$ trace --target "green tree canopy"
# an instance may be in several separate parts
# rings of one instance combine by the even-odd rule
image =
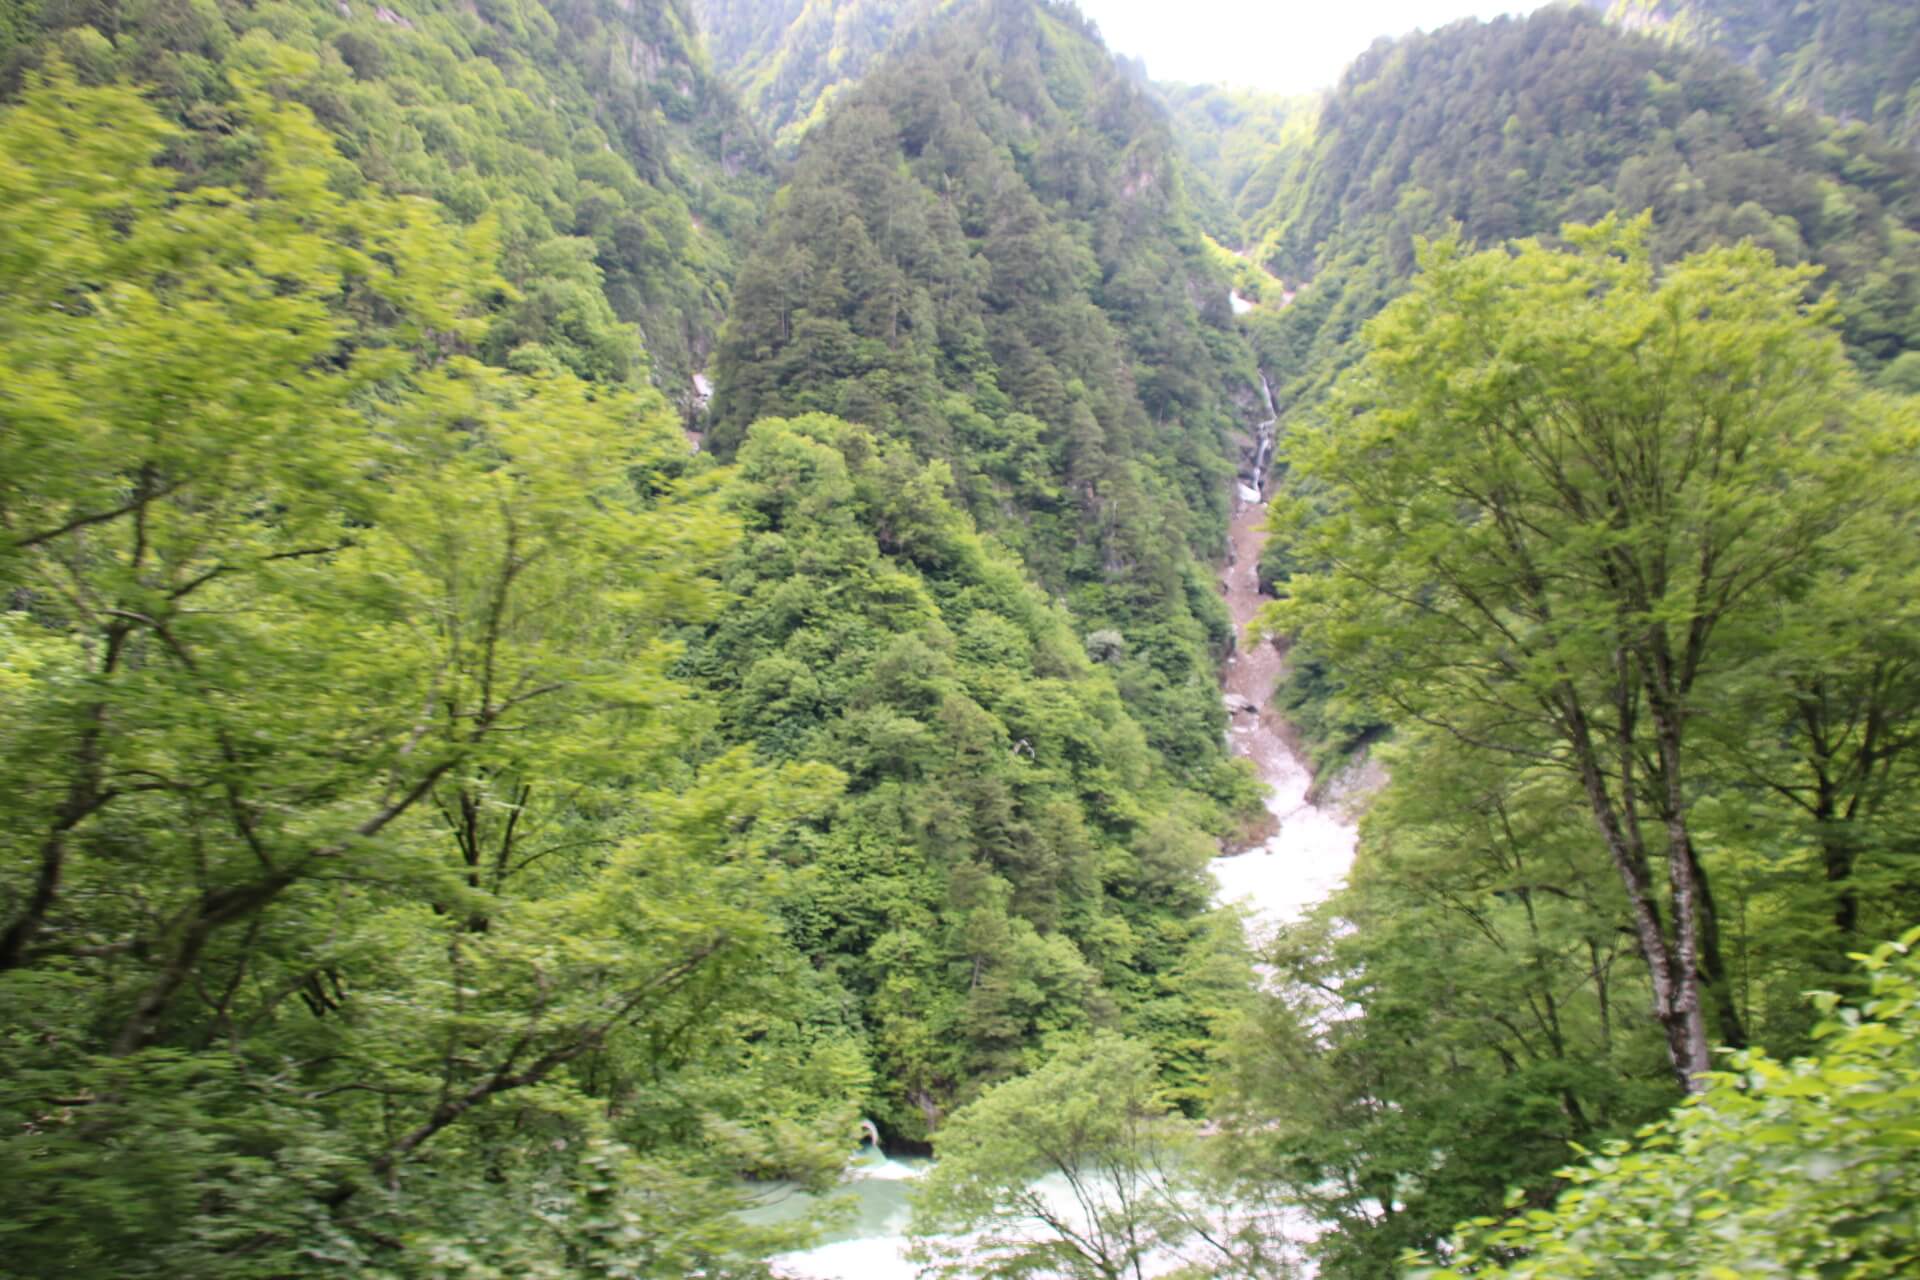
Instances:
[[[1823,1015],[1816,1055],[1784,1062],[1757,1050],[1734,1054],[1671,1119],[1644,1129],[1633,1142],[1610,1143],[1587,1163],[1564,1172],[1568,1187],[1552,1208],[1476,1220],[1453,1245],[1445,1267],[1411,1272],[1425,1280],[1491,1277],[1503,1280],[1623,1280],[1684,1274],[1713,1279],[1820,1276],[1829,1280],[1887,1280],[1912,1274],[1920,1262],[1920,1131],[1913,1119],[1920,1088],[1920,938],[1920,929],[1860,957],[1870,978],[1870,995],[1855,1007],[1830,992],[1815,998]]]
[[[0,1268],[20,1275],[446,1274],[449,1270],[556,1276],[616,1255],[632,1275],[752,1274],[770,1241],[728,1227],[732,1156],[707,1154],[716,1121],[755,1127],[804,1168],[809,1138],[849,1123],[848,1073],[829,1070],[790,1029],[808,1010],[775,914],[780,846],[837,788],[831,769],[756,766],[741,752],[702,760],[668,628],[710,615],[715,564],[734,537],[710,486],[685,477],[685,443],[659,397],[593,388],[568,374],[502,374],[470,359],[491,245],[444,225],[425,202],[334,189],[338,156],[309,113],[242,81],[233,109],[261,151],[240,186],[199,183],[166,162],[182,135],[130,89],[82,86],[58,67],[0,115],[0,680],[0,827],[0,1002],[6,1009],[0,1171],[9,1202]]]
[[[996,1086],[953,1117],[937,1141],[939,1160],[917,1190],[914,1203],[915,1255],[941,1276],[1070,1277],[1076,1280],[1124,1280],[1163,1267],[1200,1227],[1192,1192],[1192,1127],[1174,1114],[1158,1083],[1155,1064],[1147,1046],[1108,1034],[1063,1047],[1034,1073]]]
[[[1831,565],[1833,540],[1870,509],[1896,510],[1910,471],[1903,458],[1913,419],[1859,389],[1833,329],[1831,307],[1803,303],[1807,272],[1778,266],[1755,246],[1704,252],[1656,274],[1641,223],[1565,229],[1568,252],[1533,243],[1472,255],[1451,239],[1426,248],[1414,287],[1367,328],[1372,351],[1344,382],[1323,421],[1289,446],[1303,491],[1284,532],[1321,571],[1295,575],[1272,624],[1301,627],[1352,683],[1408,721],[1436,724],[1469,749],[1504,757],[1512,768],[1558,770],[1576,784],[1621,881],[1679,1080],[1709,1068],[1707,1019],[1733,1044],[1745,1034],[1725,985],[1720,925],[1693,804],[1716,714],[1732,706],[1727,690],[1796,660],[1783,646],[1797,634],[1768,629],[1769,601]]]

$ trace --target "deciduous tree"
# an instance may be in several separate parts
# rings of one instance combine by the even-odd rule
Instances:
[[[1367,327],[1372,352],[1345,380],[1322,420],[1290,445],[1305,493],[1286,530],[1303,562],[1326,568],[1294,577],[1270,624],[1301,627],[1350,684],[1366,689],[1400,719],[1438,725],[1466,748],[1571,776],[1621,882],[1676,1077],[1686,1085],[1710,1067],[1708,1013],[1729,1044],[1745,1039],[1728,983],[1719,912],[1692,813],[1703,772],[1703,722],[1719,714],[1720,690],[1779,662],[1778,640],[1747,624],[1790,576],[1817,571],[1838,534],[1887,495],[1873,463],[1892,457],[1893,410],[1860,390],[1834,331],[1832,307],[1804,302],[1808,276],[1750,245],[1704,252],[1657,273],[1646,246],[1646,221],[1566,228],[1567,251],[1532,242],[1472,255],[1454,238],[1426,246],[1415,287]]]

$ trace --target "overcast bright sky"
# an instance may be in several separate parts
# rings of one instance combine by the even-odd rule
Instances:
[[[1331,86],[1349,62],[1380,36],[1398,36],[1417,29],[1431,30],[1463,17],[1489,18],[1506,12],[1527,12],[1545,0],[1317,0],[1077,0],[1081,10],[1098,24],[1108,45],[1116,52],[1145,59],[1149,74],[1156,80],[1225,83],[1290,94]]]

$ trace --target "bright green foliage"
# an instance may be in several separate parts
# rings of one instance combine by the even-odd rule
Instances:
[[[1210,1020],[1245,982],[1228,921],[1207,919],[1204,865],[1214,848],[1199,826],[1220,821],[1215,806],[1172,785],[1105,670],[1087,659],[1066,615],[1029,585],[1015,561],[984,543],[952,500],[948,469],[843,421],[817,415],[756,423],[741,448],[731,502],[748,531],[724,579],[737,600],[688,654],[685,667],[713,683],[728,737],[756,743],[769,760],[823,760],[846,774],[849,789],[824,832],[805,843],[806,870],[784,908],[791,937],[812,956],[846,1022],[870,1042],[876,1074],[874,1115],[890,1132],[918,1138],[982,1083],[1027,1069],[1047,1034],[1119,1023],[1155,1042],[1188,1097],[1203,1069]]]
[[[1220,1102],[1237,1129],[1232,1166],[1248,1184],[1292,1188],[1338,1225],[1317,1247],[1329,1275],[1391,1275],[1399,1248],[1437,1245],[1450,1218],[1493,1211],[1503,1183],[1544,1205],[1562,1143],[1618,1134],[1665,1105],[1644,953],[1682,944],[1676,919],[1694,923],[1706,1039],[1798,1051],[1810,1026],[1802,991],[1851,982],[1844,955],[1912,921],[1915,714],[1913,406],[1866,396],[1829,339],[1803,348],[1792,304],[1817,289],[1863,378],[1898,395],[1919,337],[1912,268],[1920,211],[1912,159],[1866,130],[1772,110],[1749,79],[1715,59],[1603,30],[1587,15],[1559,9],[1385,44],[1363,57],[1321,112],[1315,141],[1252,230],[1270,268],[1301,288],[1284,312],[1265,307],[1247,320],[1298,446],[1280,453],[1290,506],[1262,561],[1263,576],[1320,622],[1297,636],[1282,702],[1325,768],[1391,721],[1401,728],[1349,890],[1276,953],[1284,990],[1235,1036]],[[1763,255],[1740,250],[1671,295],[1671,307],[1589,325],[1619,286],[1568,268],[1558,301],[1526,297],[1551,257],[1442,254],[1450,285],[1363,330],[1413,275],[1418,238],[1456,222],[1466,242],[1557,231],[1561,220],[1648,207],[1644,278],[1696,248],[1748,238],[1779,261],[1824,268],[1751,312]],[[1644,848],[1656,898],[1677,868],[1694,902],[1649,901],[1659,928],[1630,941],[1627,884],[1590,815],[1605,795]],[[1657,730],[1647,641],[1699,626],[1701,666]],[[1599,751],[1597,790],[1583,782],[1571,736],[1537,734],[1557,683],[1576,696]],[[1706,439],[1673,413],[1724,395],[1734,435]],[[1737,468],[1691,466],[1787,413],[1793,425],[1732,452]],[[1335,378],[1372,343],[1393,352],[1330,398]],[[1326,1022],[1330,986],[1361,1016]],[[1655,414],[1647,397],[1660,387],[1685,389]],[[1333,606],[1328,573],[1354,592]],[[1846,6],[1811,6],[1822,25]]]
[[[719,68],[740,93],[743,103],[774,139],[790,148],[811,128],[822,121],[832,103],[862,80],[896,40],[953,5],[951,0],[693,0]]]
[[[4,78],[56,51],[94,82],[123,75],[151,88],[156,103],[181,127],[173,160],[198,182],[242,184],[260,149],[237,109],[235,79],[271,81],[277,94],[307,106],[340,147],[326,177],[341,192],[373,187],[395,195],[425,195],[455,224],[491,224],[503,287],[482,296],[489,323],[472,338],[486,360],[530,373],[562,368],[594,382],[639,385],[651,377],[676,400],[687,398],[727,305],[736,243],[752,232],[767,185],[764,147],[725,89],[705,71],[682,0],[498,0],[479,6],[447,0],[392,0],[391,5],[313,0],[75,4],[51,0],[36,7],[40,38],[0,53]]]
[[[767,1244],[727,1226],[737,1152],[712,1141],[719,1126],[756,1130],[764,1163],[809,1171],[834,1162],[852,1104],[835,1047],[799,1026],[810,1005],[776,915],[785,848],[839,785],[831,770],[693,753],[702,718],[666,670],[677,654],[666,629],[710,615],[714,568],[734,536],[660,399],[596,389],[566,374],[517,377],[453,354],[483,329],[489,245],[439,222],[426,202],[334,190],[339,158],[308,112],[240,80],[228,109],[256,152],[241,187],[195,182],[159,162],[187,141],[134,92],[37,78],[0,119],[0,582],[10,609],[0,629],[0,1003],[7,1011],[0,1077],[0,1270],[60,1276],[567,1275],[617,1264],[631,1275],[753,1274]]]
[[[1373,351],[1343,379],[1326,414],[1287,445],[1299,500],[1281,516],[1305,564],[1272,622],[1300,628],[1356,695],[1409,729],[1386,759],[1391,781],[1369,817],[1352,883],[1319,924],[1282,939],[1279,992],[1237,1037],[1228,1106],[1244,1136],[1239,1172],[1296,1186],[1340,1225],[1319,1250],[1340,1275],[1386,1275],[1395,1252],[1436,1242],[1449,1219],[1489,1210],[1505,1183],[1542,1198],[1565,1143],[1633,1126],[1710,1064],[1708,1042],[1798,1048],[1807,1028],[1799,991],[1831,981],[1848,952],[1912,919],[1915,686],[1911,661],[1915,407],[1862,391],[1824,305],[1804,303],[1805,278],[1751,247],[1708,251],[1656,273],[1639,227],[1566,227],[1567,252],[1532,243],[1471,255],[1452,239],[1423,249],[1423,274],[1367,328]],[[1361,1016],[1326,1018],[1330,993]],[[1663,1086],[1655,1069],[1661,1043],[1674,1070]]]
[[[1186,1203],[1195,1133],[1175,1115],[1158,1085],[1152,1052],[1139,1043],[1107,1035],[1067,1044],[1030,1075],[998,1085],[950,1119],[937,1142],[938,1161],[916,1191],[912,1229],[916,1257],[937,1277],[1064,1277],[1074,1280],[1114,1280],[1141,1275],[1145,1263],[1182,1245],[1197,1227]]]
[[[1827,1018],[1816,1031],[1818,1055],[1783,1062],[1757,1050],[1732,1054],[1704,1093],[1630,1142],[1608,1143],[1589,1163],[1562,1174],[1571,1183],[1551,1209],[1535,1209],[1507,1220],[1481,1219],[1449,1251],[1451,1267],[1412,1272],[1429,1280],[1500,1276],[1521,1280],[1622,1280],[1685,1275],[1720,1280],[1819,1276],[1826,1280],[1892,1280],[1920,1269],[1920,1129],[1915,1123],[1920,1077],[1920,929],[1859,958],[1870,975],[1870,994],[1855,1008],[1829,993],[1814,998]]]
[[[1153,102],[1119,71],[1074,15],[1022,0],[956,12],[848,94],[809,139],[758,248],[738,280],[735,308],[717,356],[713,446],[727,456],[759,417],[830,412],[911,444],[919,458],[945,461],[974,520],[1014,549],[1043,586],[1062,595],[1086,632],[1114,628],[1128,640],[1115,674],[1152,742],[1186,778],[1219,790],[1223,719],[1212,669],[1231,632],[1209,575],[1196,558],[1220,549],[1230,473],[1224,445],[1239,413],[1229,395],[1252,393],[1252,368],[1228,315],[1227,284],[1186,211],[1178,158]]]
[[[1319,112],[1314,144],[1300,155],[1268,209],[1251,217],[1246,234],[1266,268],[1299,288],[1291,306],[1250,316],[1250,333],[1275,384],[1283,418],[1315,412],[1338,373],[1361,355],[1360,329],[1411,278],[1415,240],[1457,225],[1468,243],[1494,244],[1516,236],[1555,234],[1562,223],[1653,210],[1650,246],[1657,261],[1670,262],[1697,249],[1749,239],[1784,262],[1822,267],[1819,287],[1840,297],[1842,332],[1868,374],[1920,343],[1920,171],[1913,157],[1870,132],[1776,109],[1747,74],[1713,56],[1614,31],[1577,8],[1553,5],[1522,19],[1467,23],[1377,46],[1359,59]],[[1268,575],[1283,579],[1290,547],[1278,538],[1268,542]]]
[[[1920,912],[1912,832],[1920,818],[1920,420],[1920,177],[1873,130],[1778,113],[1744,74],[1565,9],[1376,47],[1321,111],[1209,90],[1165,90],[1183,137],[1069,4],[630,0],[32,0],[0,11],[0,1181],[0,1272],[25,1276],[759,1277],[801,1234],[744,1225],[742,1178],[831,1182],[865,1114],[897,1141],[939,1143],[915,1227],[941,1274],[1137,1276],[1155,1251],[1182,1252],[1191,1274],[1281,1275],[1297,1205],[1319,1217],[1322,1274],[1382,1278],[1512,1192],[1522,1217],[1483,1222],[1447,1259],[1490,1275],[1897,1275],[1914,1269],[1915,962],[1882,949],[1860,1014],[1799,993],[1856,982],[1845,958]],[[1283,391],[1289,490],[1263,576],[1291,597],[1273,622],[1303,628],[1284,702],[1327,764],[1399,724],[1348,889],[1271,944],[1256,988],[1237,921],[1210,909],[1205,865],[1256,789],[1224,756],[1214,666],[1232,639],[1205,562],[1221,549],[1236,428],[1263,411],[1229,285],[1264,304],[1246,324]],[[1777,54],[1723,30],[1789,97],[1898,122],[1899,22],[1867,3],[1764,13]],[[766,147],[701,53],[693,10],[712,16],[721,62],[799,158],[772,210]],[[1477,255],[1461,245],[1649,205],[1656,213]],[[689,453],[693,378],[717,345],[709,451]],[[1707,1092],[1635,1148],[1612,1146],[1696,1084]],[[1550,1208],[1569,1143],[1608,1153]],[[1703,1076],[1709,1039],[1754,1049]]]
[[[1368,327],[1374,350],[1346,381],[1324,424],[1296,436],[1289,451],[1302,486],[1323,491],[1294,509],[1291,531],[1306,561],[1328,569],[1294,576],[1284,615],[1396,719],[1432,724],[1517,769],[1558,771],[1586,804],[1624,883],[1660,1010],[1681,1001],[1696,958],[1715,990],[1721,1035],[1737,1043],[1743,1020],[1728,989],[1709,875],[1738,872],[1717,860],[1696,789],[1717,771],[1717,749],[1784,732],[1800,756],[1825,752],[1827,728],[1807,720],[1804,680],[1841,684],[1850,665],[1905,661],[1899,629],[1863,637],[1849,654],[1815,628],[1779,625],[1779,612],[1823,608],[1821,593],[1863,569],[1849,539],[1908,513],[1912,413],[1858,392],[1824,308],[1798,305],[1804,278],[1751,247],[1697,254],[1657,279],[1637,231],[1566,228],[1577,253],[1531,246],[1467,256],[1451,241],[1429,249],[1415,289]],[[1847,714],[1911,723],[1912,694],[1898,688],[1893,704],[1861,685]],[[1666,862],[1671,899],[1656,902],[1649,859]],[[1713,832],[1736,849],[1750,848],[1758,832]],[[1906,734],[1897,728],[1881,745],[1893,764]],[[1676,1061],[1699,1062],[1698,1028],[1691,1049],[1675,1043]],[[1843,933],[1826,944],[1837,955],[1854,945]],[[1783,863],[1795,854],[1789,837],[1771,855]],[[1679,1036],[1676,1005],[1660,1017]]]
[[[1856,128],[1842,129],[1771,108],[1748,78],[1715,58],[1617,33],[1572,8],[1555,6],[1524,19],[1465,24],[1375,47],[1360,59],[1321,110],[1312,147],[1301,153],[1272,204],[1249,220],[1247,237],[1266,266],[1300,290],[1285,310],[1264,309],[1249,318],[1250,333],[1275,384],[1283,420],[1315,413],[1339,372],[1361,355],[1364,322],[1402,290],[1414,268],[1414,239],[1457,225],[1469,242],[1493,243],[1515,235],[1552,235],[1563,222],[1652,208],[1654,258],[1665,262],[1702,247],[1749,238],[1787,263],[1816,263],[1843,300],[1842,325],[1850,347],[1870,368],[1920,344],[1920,176],[1911,157]],[[1292,706],[1316,755],[1331,762],[1369,738],[1372,725],[1343,698],[1339,677],[1310,644],[1300,650]],[[1283,583],[1300,559],[1288,539],[1275,537],[1267,543],[1262,576]]]
[[[1828,0],[1820,4],[1799,4],[1786,0],[1618,0],[1609,11],[1610,19],[1634,29],[1653,28],[1684,44],[1719,51],[1753,72],[1772,88],[1776,99],[1845,120],[1870,122],[1894,141],[1920,147],[1920,12],[1899,0]]]

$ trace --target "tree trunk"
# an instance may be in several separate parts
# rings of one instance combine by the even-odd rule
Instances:
[[[1708,1060],[1699,996],[1699,982],[1691,942],[1694,933],[1692,876],[1684,855],[1677,862],[1670,858],[1670,871],[1674,872],[1674,910],[1684,922],[1679,949],[1669,946],[1638,834],[1623,827],[1596,750],[1586,712],[1571,687],[1563,685],[1557,699],[1590,808],[1627,895],[1634,935],[1648,968],[1655,1016],[1666,1036],[1670,1065],[1683,1092],[1696,1093],[1702,1088],[1696,1077],[1707,1068]]]
[[[1677,719],[1660,698],[1651,699],[1664,784],[1663,805],[1666,831],[1670,900],[1676,935],[1674,961],[1682,980],[1674,993],[1673,1013],[1677,1025],[1668,1029],[1670,1037],[1678,1030],[1684,1035],[1684,1063],[1676,1061],[1676,1069],[1685,1075],[1684,1086],[1691,1093],[1702,1088],[1696,1078],[1712,1067],[1706,1034],[1699,978],[1701,920],[1707,909],[1703,904],[1702,884],[1694,872],[1698,864],[1686,819],[1679,758],[1680,731]]]

